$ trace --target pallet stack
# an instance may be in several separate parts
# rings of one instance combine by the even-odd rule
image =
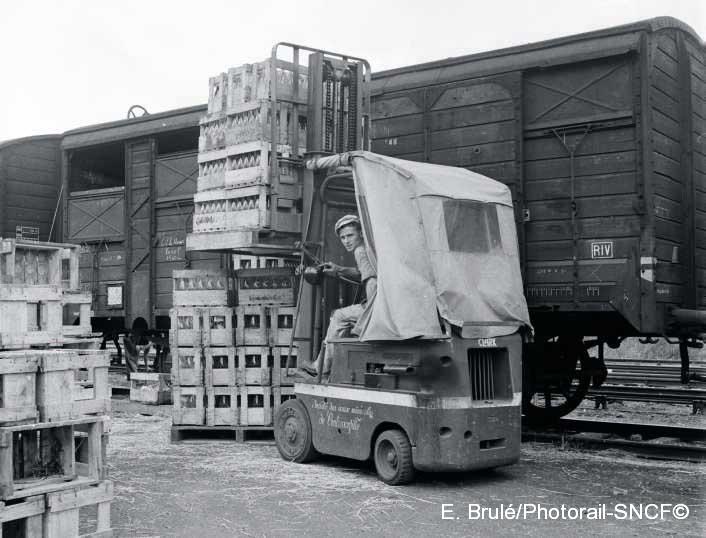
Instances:
[[[0,303],[2,310],[0,322],[0,536],[66,537],[79,535],[79,512],[84,509],[97,510],[94,532],[104,537],[110,533],[110,505],[113,495],[113,484],[106,479],[106,449],[110,427],[110,391],[108,378],[109,352],[92,349],[55,348],[70,345],[74,339],[90,335],[90,295],[87,300],[78,290],[78,247],[0,239]]]
[[[225,271],[218,273],[203,271],[174,271],[174,307],[172,311],[170,341],[172,353],[173,417],[172,438],[178,441],[187,430],[228,429],[234,431],[238,440],[244,439],[248,431],[271,429],[274,411],[293,394],[293,383],[296,366],[296,348],[288,375],[287,362],[294,315],[295,283],[294,268],[285,266],[285,259],[244,256],[241,264],[249,268],[238,269],[231,276]],[[260,268],[260,262],[269,266]]]
[[[208,113],[200,122],[197,192],[194,198],[193,232],[187,237],[187,248],[195,250],[212,250],[216,248],[246,248],[257,241],[257,234],[262,231],[295,235],[301,232],[301,207],[302,189],[297,168],[305,151],[306,139],[306,103],[308,88],[308,77],[305,67],[300,67],[296,85],[293,65],[278,59],[276,68],[277,103],[273,111],[271,97],[272,59],[263,62],[235,67],[210,79]],[[278,155],[277,171],[273,174],[270,167],[273,151]],[[272,135],[272,123],[276,128],[276,148]]]

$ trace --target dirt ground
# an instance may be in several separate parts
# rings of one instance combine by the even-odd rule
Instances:
[[[117,537],[142,537],[323,536],[383,535],[388,536],[499,536],[650,535],[703,536],[706,531],[705,465],[644,461],[619,452],[586,452],[524,443],[520,464],[492,471],[449,475],[420,475],[413,486],[391,487],[378,481],[371,466],[331,457],[304,466],[283,461],[272,443],[240,444],[225,440],[188,441],[178,444],[169,444],[170,408],[146,406],[114,399],[113,428],[108,454],[109,477],[114,481],[116,497],[112,507],[113,528]],[[685,503],[691,512],[686,520],[676,520],[671,513],[656,519],[550,520],[531,515],[513,521],[494,519],[492,510],[483,520],[469,519],[469,502],[473,518],[481,507],[505,510],[527,504],[527,511],[546,509],[545,517],[552,518],[551,508],[606,508],[606,512],[620,510],[620,505],[657,503]],[[447,510],[442,520],[442,504]]]

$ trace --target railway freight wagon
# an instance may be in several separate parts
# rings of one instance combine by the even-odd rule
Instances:
[[[6,237],[46,241],[58,241],[61,231],[57,217],[57,203],[60,187],[60,135],[45,135],[0,142],[0,237]]]
[[[205,105],[67,131],[62,141],[63,241],[81,245],[80,280],[85,290],[93,293],[93,329],[108,332],[128,330],[138,326],[163,331],[169,328],[169,310],[172,305],[172,270],[185,268],[208,269],[222,266],[219,254],[185,253],[185,237],[191,226],[198,168],[197,159],[200,117],[205,113]]]
[[[372,151],[402,158],[465,167],[506,183],[513,191],[523,262],[525,289],[537,338],[525,353],[525,412],[539,418],[554,418],[571,410],[583,399],[592,377],[597,384],[606,376],[602,361],[603,343],[617,347],[623,337],[634,335],[667,335],[681,338],[682,357],[703,329],[706,304],[706,55],[703,42],[690,28],[673,18],[658,19],[529,45],[385,71],[373,75],[372,102]],[[587,349],[597,344],[598,356],[590,357]]]

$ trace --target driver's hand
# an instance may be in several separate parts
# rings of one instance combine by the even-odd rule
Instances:
[[[324,274],[331,275],[329,276],[334,276],[338,274],[340,268],[341,267],[336,264],[332,262],[327,262],[322,265]]]

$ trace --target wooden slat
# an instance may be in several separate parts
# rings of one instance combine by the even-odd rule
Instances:
[[[603,196],[632,193],[636,192],[636,174],[632,172],[620,174],[611,174],[591,176],[582,176],[575,181],[575,193],[577,197],[594,196]],[[549,200],[559,198],[568,198],[570,193],[570,177],[545,180],[526,181],[525,186],[525,200],[532,201]]]

